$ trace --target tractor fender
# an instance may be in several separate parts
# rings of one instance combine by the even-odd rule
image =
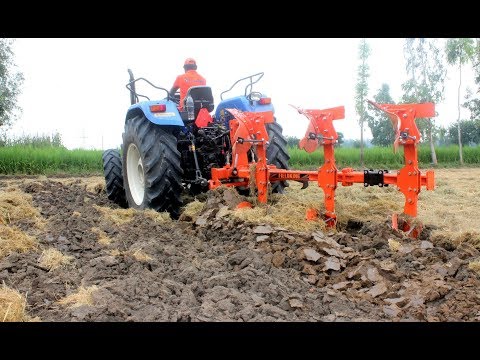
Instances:
[[[182,120],[176,104],[174,102],[165,100],[156,100],[152,101],[143,101],[130,106],[127,112],[126,116],[126,120],[135,116],[139,114],[143,113],[148,120],[153,123],[159,125],[184,126],[184,122]],[[166,111],[162,112],[151,112],[150,107],[152,105],[166,105]]]
[[[274,112],[273,104],[269,104],[263,105],[256,102],[252,103],[244,96],[238,96],[221,101],[218,105],[215,114],[215,118],[220,118],[223,112],[224,113],[226,108],[231,108],[239,110],[245,112],[265,112],[270,111]]]

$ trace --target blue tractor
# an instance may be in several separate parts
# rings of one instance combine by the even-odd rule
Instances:
[[[214,100],[210,86],[197,86],[189,88],[183,109],[179,111],[179,93],[172,97],[167,89],[156,86],[144,78],[135,78],[129,68],[130,80],[126,86],[130,93],[131,104],[126,115],[121,152],[115,149],[105,150],[102,156],[107,195],[109,199],[124,208],[151,209],[158,211],[168,211],[173,219],[179,218],[182,205],[182,194],[186,191],[193,195],[208,191],[212,168],[219,168],[230,162],[232,145],[230,139],[229,121],[234,117],[225,109],[232,108],[248,112],[274,111],[270,99],[265,94],[253,91],[252,87],[264,76],[262,72],[238,80],[227,90],[221,93],[221,100],[214,112]],[[287,150],[287,142],[282,133],[282,128],[276,120],[267,126],[269,141],[267,148],[267,162],[281,169],[288,169],[289,156]],[[155,88],[166,92],[167,96],[161,100],[151,100],[146,96],[137,93],[135,84],[139,81],[143,81]],[[241,82],[246,83],[243,95],[224,99],[224,95]],[[282,193],[288,184],[284,181],[272,184],[272,192]],[[244,195],[248,195],[249,187],[236,189]],[[253,147],[248,157],[254,162],[256,156]],[[141,96],[146,101],[138,101]]]

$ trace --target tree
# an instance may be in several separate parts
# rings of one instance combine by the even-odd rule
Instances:
[[[467,89],[465,98],[466,102],[462,105],[470,110],[470,120],[480,119],[480,100],[471,90]],[[473,49],[473,54],[472,58],[473,62],[473,67],[475,74],[475,82],[478,86],[478,90],[474,93],[480,93],[480,38],[476,38],[476,43]]]
[[[476,38],[476,43],[474,48],[473,63],[474,68],[476,76],[475,79],[476,84],[480,86],[480,38]]]
[[[287,141],[287,146],[290,147],[298,147],[298,146],[300,139],[296,138],[298,137],[286,135],[285,138]]]
[[[446,72],[442,55],[437,45],[436,39],[414,38],[410,38],[405,41],[404,52],[406,60],[406,68],[407,72],[410,77],[402,86],[404,93],[402,97],[402,101],[408,103],[415,103],[432,102],[437,104],[444,99],[444,83]],[[436,166],[437,160],[434,143],[434,119],[417,119],[417,125],[423,137],[429,138],[432,162]]]
[[[17,104],[17,98],[20,93],[20,89],[24,79],[23,74],[15,69],[16,67],[13,60],[14,55],[11,47],[13,43],[13,39],[8,39],[0,38],[0,127],[5,125],[7,126],[13,123],[17,119],[16,110],[21,111],[20,107]]]
[[[459,81],[457,97],[457,104],[458,114],[457,123],[459,152],[459,156],[460,164],[464,165],[463,164],[462,138],[461,135],[461,125],[460,121],[461,111],[460,97],[462,81],[462,65],[468,62],[472,58],[474,51],[473,39],[469,38],[451,38],[447,40],[446,47],[447,62],[451,65],[455,65],[458,64],[459,68]]]
[[[463,143],[468,144],[466,145],[480,144],[480,120],[461,120],[460,123],[461,133],[460,135]],[[456,143],[458,142],[458,128],[457,124],[452,124],[448,129],[448,134],[451,140]]]
[[[372,135],[372,145],[387,146],[393,144],[395,135],[395,132],[393,128],[390,120],[388,116],[382,111],[376,111],[375,114],[368,119],[368,125],[371,131]],[[375,102],[382,104],[395,104],[389,92],[389,85],[384,83],[378,91],[378,92],[374,97]]]
[[[356,102],[356,111],[359,116],[359,121],[361,133],[360,138],[360,162],[363,167],[364,165],[364,123],[369,121],[370,114],[369,116],[367,109],[366,102],[368,94],[368,90],[369,67],[367,63],[368,58],[371,52],[370,48],[365,39],[362,39],[359,46],[359,50],[358,54],[360,62],[357,71],[357,79],[355,100]]]
[[[440,125],[437,129],[438,137],[439,135],[438,144],[440,146],[444,146],[449,144],[449,138],[447,133],[448,131],[445,127],[441,126]]]
[[[339,147],[343,144],[344,144],[345,139],[344,136],[343,132],[338,131],[337,133],[338,137],[336,146],[337,145]]]
[[[470,110],[470,118],[471,120],[480,119],[480,99],[476,98],[471,89],[467,88],[466,90],[465,101],[462,105],[463,106],[469,110]]]

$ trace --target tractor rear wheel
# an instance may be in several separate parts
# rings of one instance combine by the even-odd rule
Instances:
[[[148,121],[142,114],[126,120],[123,136],[123,169],[126,197],[130,207],[138,209],[146,209],[150,208],[160,212],[165,211],[169,212],[172,218],[177,219],[180,214],[180,209],[182,205],[181,194],[183,190],[182,181],[183,171],[180,165],[181,161],[180,153],[177,149],[177,138],[169,131]]]
[[[289,161],[290,157],[287,150],[287,141],[283,135],[281,124],[280,126],[276,120],[272,123],[268,123],[266,127],[269,138],[269,144],[266,149],[268,164],[274,165],[280,169],[289,169]],[[278,182],[272,183],[272,193],[283,193],[285,188],[289,186],[286,181],[282,181]]]
[[[121,157],[119,151],[115,149],[111,149],[104,151],[102,156],[103,166],[106,188],[107,197],[112,201],[123,208],[127,208],[128,204],[126,199],[125,190],[123,185],[122,166]]]

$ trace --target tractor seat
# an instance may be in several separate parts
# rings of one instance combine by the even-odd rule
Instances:
[[[184,108],[186,108],[186,100],[190,94],[194,102],[194,112],[196,117],[201,108],[207,108],[208,113],[214,111],[214,100],[210,86],[192,86],[188,91],[184,101]]]

